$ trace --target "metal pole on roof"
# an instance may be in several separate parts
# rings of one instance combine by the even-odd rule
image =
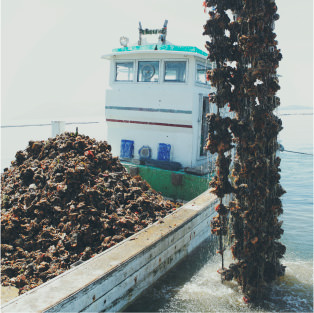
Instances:
[[[139,24],[139,38],[138,45],[141,45],[142,41],[142,25],[140,21]]]
[[[168,20],[165,20],[163,27],[163,28],[165,31],[163,35],[164,35],[163,40],[164,45],[166,42],[167,28]]]

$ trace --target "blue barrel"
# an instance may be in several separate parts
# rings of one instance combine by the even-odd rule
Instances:
[[[121,141],[120,154],[120,158],[133,158],[134,152],[134,141],[130,140],[126,140],[122,139]]]
[[[160,143],[159,142],[158,151],[157,159],[159,160],[166,161],[170,161],[170,154],[171,146],[170,144]]]

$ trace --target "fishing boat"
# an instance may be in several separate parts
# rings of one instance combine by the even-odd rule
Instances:
[[[113,49],[111,53],[101,56],[110,62],[109,87],[106,91],[106,102],[105,111],[107,126],[107,139],[111,146],[113,155],[119,156],[132,175],[139,175],[147,181],[155,190],[160,191],[163,195],[174,199],[191,200],[207,189],[209,180],[212,174],[211,160],[204,148],[208,130],[206,115],[217,110],[215,104],[209,102],[209,96],[214,90],[206,79],[206,71],[212,68],[212,64],[207,60],[207,53],[196,47],[175,45],[167,41],[167,19],[161,29],[143,29],[139,22],[139,39],[136,44],[128,46],[128,37],[120,37],[121,47]],[[157,42],[149,43],[144,37],[152,34],[159,35]]]

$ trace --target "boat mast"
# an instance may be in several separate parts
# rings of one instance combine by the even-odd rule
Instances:
[[[143,29],[142,26],[141,22],[139,22],[139,36],[138,45],[142,45],[142,35],[153,34],[160,34],[159,38],[163,45],[164,44],[166,43],[167,28],[168,20],[165,20],[164,24],[162,29]]]

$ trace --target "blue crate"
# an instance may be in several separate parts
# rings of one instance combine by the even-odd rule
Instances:
[[[121,139],[120,154],[120,158],[133,158],[134,152],[134,141],[130,140]]]
[[[158,151],[157,160],[166,161],[170,161],[170,156],[171,146],[170,144],[160,143],[159,142]]]

